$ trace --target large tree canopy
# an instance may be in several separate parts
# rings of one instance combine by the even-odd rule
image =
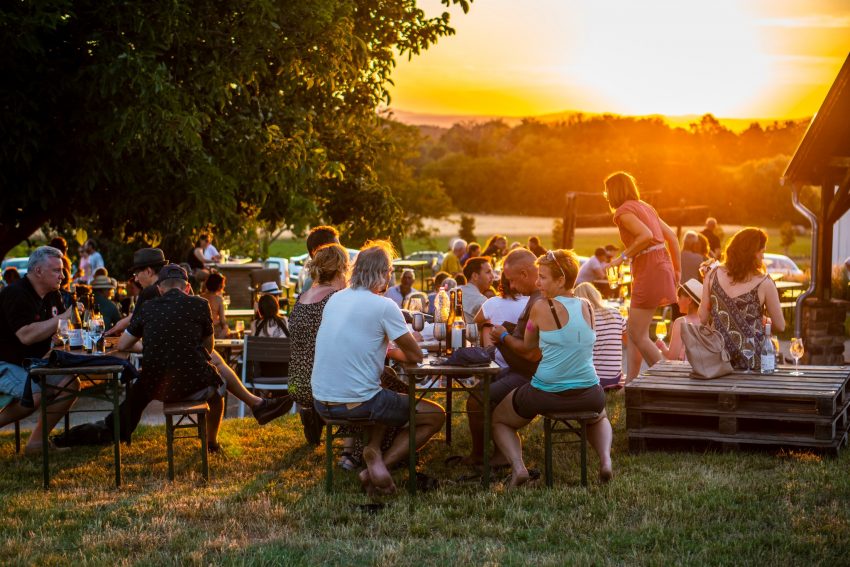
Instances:
[[[197,0],[163,1],[141,0],[15,0],[0,7],[0,72],[4,78],[0,106],[4,136],[0,144],[0,256],[44,223],[56,227],[82,221],[109,236],[168,242],[211,224],[224,233],[241,230],[250,221],[297,227],[318,219],[351,228],[352,235],[397,236],[404,219],[392,191],[375,178],[379,155],[386,146],[385,124],[375,116],[376,106],[389,100],[387,89],[396,54],[411,57],[451,32],[448,14],[429,19],[413,0],[235,0],[224,2]],[[458,4],[466,11],[470,0],[442,0],[444,5]]]

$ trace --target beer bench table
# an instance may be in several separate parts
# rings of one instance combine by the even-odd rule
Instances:
[[[666,361],[653,366],[625,387],[626,421],[630,450],[637,451],[674,444],[700,445],[717,444],[728,449],[760,446],[811,449],[835,454],[847,444],[850,424],[850,366],[799,366],[803,376],[789,375],[794,369],[793,365],[779,365],[775,374],[766,375],[737,373],[713,380],[691,379],[691,366],[685,362]]]
[[[125,368],[121,365],[94,365],[75,367],[38,367],[30,370],[30,375],[36,378],[59,375],[75,375],[81,380],[81,386],[79,391],[72,390],[51,385],[42,385],[41,421],[45,424],[49,405],[73,397],[87,397],[111,402],[113,415],[117,417],[113,421],[113,434],[115,481],[116,488],[121,486],[120,420],[117,418],[122,386],[120,379],[121,373]],[[45,490],[50,488],[48,438],[49,432],[46,428],[42,428],[43,482]],[[55,397],[47,401],[47,392],[55,393]],[[80,411],[94,411],[92,410],[76,410]]]

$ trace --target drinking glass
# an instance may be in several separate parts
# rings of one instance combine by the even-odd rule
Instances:
[[[69,339],[69,325],[68,320],[64,319],[60,319],[56,335],[58,340],[62,343],[62,349],[66,351],[66,346]]]
[[[795,370],[789,374],[796,376],[801,376],[802,374],[799,370],[799,359],[803,357],[804,353],[804,348],[803,339],[800,337],[795,337],[791,339],[790,348],[790,354],[795,362]]]
[[[244,321],[240,319],[235,321],[234,328],[237,338],[242,338],[244,333],[245,325]]]
[[[422,301],[420,297],[414,297],[409,299],[408,303],[407,310],[413,313],[417,312],[421,312],[423,308]]]
[[[89,327],[89,331],[92,343],[92,354],[103,354],[99,349],[98,344],[104,332],[104,324],[102,319],[96,318],[92,318]]]
[[[230,303],[230,299],[229,295],[224,294],[226,295],[222,295],[223,304],[225,308],[225,310],[229,309]]]
[[[655,332],[657,339],[662,340],[667,336],[668,332],[666,323],[664,319],[662,319],[656,323]]]
[[[438,341],[438,356],[442,356],[442,341],[445,340],[447,331],[445,322],[438,322],[434,324],[434,328],[433,332],[434,336]]]
[[[421,332],[424,328],[425,320],[424,314],[420,311],[412,311],[412,326],[413,330],[417,332]]]
[[[466,332],[467,338],[471,346],[478,346],[479,336],[479,330],[477,324],[473,322],[467,326]]]
[[[609,286],[611,290],[615,290],[619,287],[620,283],[620,277],[619,268],[614,266],[606,268],[606,277],[608,281]]]
[[[754,356],[755,352],[755,343],[754,339],[750,337],[745,340],[742,346],[742,355],[746,358],[747,362],[747,367],[744,373],[752,373],[751,366],[751,361]]]

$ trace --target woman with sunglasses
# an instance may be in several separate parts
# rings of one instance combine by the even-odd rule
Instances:
[[[635,178],[626,172],[616,172],[606,178],[604,194],[614,215],[614,222],[618,227],[624,248],[620,256],[613,259],[609,266],[616,267],[626,261],[631,262],[632,294],[628,319],[628,359],[626,384],[639,374],[642,358],[650,367],[662,359],[662,353],[650,339],[649,330],[656,308],[676,303],[677,298],[676,287],[681,274],[679,245],[676,234],[659,216],[653,207],[641,200]]]
[[[605,397],[593,364],[593,346],[596,339],[592,309],[588,301],[574,297],[573,288],[578,272],[578,259],[571,250],[548,251],[536,261],[539,268],[537,284],[546,301],[537,301],[532,306],[522,346],[514,350],[530,360],[539,360],[538,367],[531,380],[511,392],[496,408],[493,417],[493,435],[495,443],[512,467],[510,487],[520,486],[531,478],[523,460],[521,441],[517,432],[541,413],[588,411],[598,412],[600,416],[595,422],[588,424],[587,437],[600,459],[599,481],[606,482],[613,477],[610,453],[612,441],[612,428],[605,412]]]

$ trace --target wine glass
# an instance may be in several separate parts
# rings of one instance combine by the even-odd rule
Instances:
[[[657,339],[663,341],[666,336],[667,336],[668,332],[666,321],[662,319],[656,323],[655,332]]]
[[[747,362],[747,367],[744,373],[752,373],[751,366],[751,361],[754,356],[755,352],[755,341],[753,337],[749,337],[743,342],[741,354],[746,358]]]
[[[90,320],[89,331],[92,343],[92,354],[101,354],[98,348],[98,344],[104,332],[104,323],[102,319],[98,317],[94,317]]]
[[[467,326],[466,334],[471,346],[478,346],[479,336],[479,329],[477,324],[473,322]]]
[[[60,319],[56,334],[57,338],[62,344],[62,349],[65,350],[66,349],[66,345],[69,339],[69,323],[67,319]]]
[[[226,294],[225,293],[222,297],[223,304],[225,308],[225,310],[229,309],[230,303],[230,296]]]
[[[611,266],[606,269],[606,277],[608,281],[609,286],[611,290],[615,290],[619,287],[620,283],[620,277],[619,268],[615,266]]]
[[[412,313],[417,312],[421,312],[423,308],[422,301],[420,297],[413,297],[408,300],[407,310]]]
[[[442,341],[445,340],[447,331],[445,322],[435,322],[433,332],[435,339],[439,340],[438,341],[438,356],[442,355]]]
[[[237,336],[237,338],[242,338],[244,333],[245,325],[244,321],[240,319],[241,320],[236,320],[234,324],[234,329]]]
[[[790,354],[795,362],[795,370],[789,373],[794,376],[801,376],[802,374],[799,370],[799,359],[803,357],[805,351],[802,337],[795,337],[791,339],[790,348]]]

